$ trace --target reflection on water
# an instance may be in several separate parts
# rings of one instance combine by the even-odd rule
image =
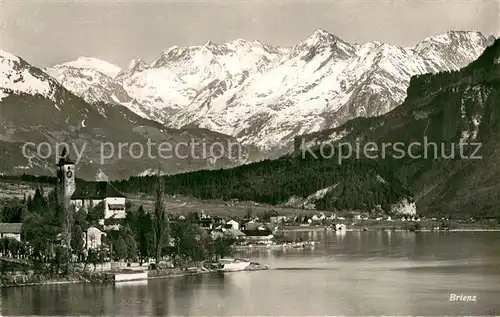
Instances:
[[[115,284],[115,287],[125,288],[126,287],[132,287],[140,285],[147,285],[147,280],[137,280],[135,281],[126,281],[120,282]]]
[[[255,272],[242,272],[193,276],[104,285],[70,284],[2,289],[1,304],[1,315],[141,315],[169,316],[209,315],[224,316],[245,315],[254,316],[367,315],[488,315],[500,312],[499,298],[500,292],[500,232],[466,233],[451,232],[443,233],[377,232],[342,232],[318,231],[312,232],[289,233],[292,238],[308,238],[321,242],[315,249],[253,250],[241,255],[272,266],[272,270]],[[476,302],[449,302],[450,293],[478,296]]]
[[[336,270],[338,268],[327,268],[323,267],[321,268],[303,267],[299,267],[291,268],[293,267],[289,267],[285,268],[272,268],[272,270],[294,270],[298,271],[301,270],[305,271],[320,270],[324,270],[328,271],[332,270]]]

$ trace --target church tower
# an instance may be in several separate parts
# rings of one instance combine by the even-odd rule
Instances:
[[[76,187],[75,180],[75,164],[71,161],[69,157],[69,153],[66,148],[63,148],[57,166],[58,190],[58,196],[63,207],[66,209],[69,207],[71,195],[75,192]]]

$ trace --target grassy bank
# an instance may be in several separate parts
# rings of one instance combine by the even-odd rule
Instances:
[[[0,287],[26,286],[39,285],[61,284],[76,283],[108,283],[114,280],[112,275],[107,272],[84,272],[82,273],[74,273],[63,276],[54,276],[40,273],[26,274],[3,274],[0,280]]]

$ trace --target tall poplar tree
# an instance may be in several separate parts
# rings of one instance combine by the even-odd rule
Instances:
[[[156,198],[154,208],[154,219],[153,223],[154,235],[155,259],[157,265],[159,263],[162,255],[162,251],[165,245],[167,245],[169,241],[169,221],[168,216],[166,212],[164,197],[164,183],[159,169],[157,174],[156,181],[156,190],[155,188]]]

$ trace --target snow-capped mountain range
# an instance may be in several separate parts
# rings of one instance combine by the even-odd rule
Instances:
[[[79,177],[90,179],[119,179],[140,174],[144,175],[156,173],[160,166],[163,173],[170,174],[203,169],[221,168],[240,165],[246,163],[247,156],[244,148],[240,149],[232,146],[238,142],[232,137],[204,129],[169,129],[159,122],[141,117],[120,103],[87,102],[64,87],[53,77],[19,57],[0,49],[0,154],[0,174],[24,174],[54,175],[57,156],[61,151],[55,147],[62,142],[66,143],[73,160],[77,160],[77,170]],[[110,86],[119,70],[95,59],[79,59],[78,61],[62,65],[51,70],[65,78],[66,86],[74,89],[81,87],[71,78],[79,78],[80,82],[93,83],[93,79],[118,90],[121,86]],[[208,149],[215,143],[223,147],[218,153],[205,151],[201,146],[185,147],[176,147],[180,144],[192,144],[195,140],[199,144],[203,139]],[[166,142],[175,149],[175,155],[160,156],[154,147],[160,143]],[[86,97],[94,96],[90,101],[96,101],[106,95],[93,86],[87,85]],[[145,148],[151,140],[153,145],[151,154],[143,152],[133,153],[131,143],[137,143]],[[113,147],[124,147],[121,151],[102,147],[106,143]],[[105,66],[100,68],[94,66]]]
[[[85,58],[44,69],[65,87],[88,102],[104,101],[122,104],[139,115],[162,123],[170,128],[199,127],[233,136],[245,145],[254,146],[268,158],[291,150],[294,136],[331,128],[359,116],[376,116],[390,111],[404,100],[411,75],[456,70],[476,59],[491,41],[477,31],[452,31],[425,39],[414,47],[407,48],[375,41],[363,44],[349,43],[319,28],[305,40],[290,48],[277,48],[255,41],[237,40],[223,44],[208,42],[204,46],[182,47],[173,46],[148,63],[141,59],[132,61],[126,70],[97,59]]]

